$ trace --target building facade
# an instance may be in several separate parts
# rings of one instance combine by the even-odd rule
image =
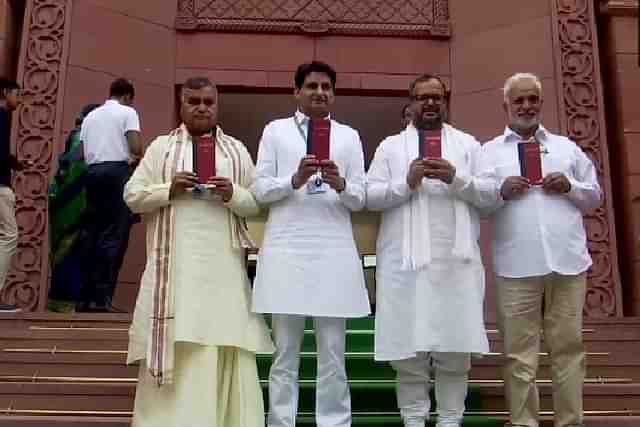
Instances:
[[[136,84],[136,101],[146,142],[176,126],[177,89],[189,76],[209,75],[220,87],[220,120],[226,131],[244,140],[254,155],[264,123],[292,112],[293,73],[298,64],[315,59],[330,63],[338,70],[338,98],[335,116],[360,130],[369,160],[382,137],[398,131],[401,107],[407,102],[407,86],[414,77],[425,72],[441,74],[451,88],[451,121],[483,141],[503,131],[505,123],[501,90],[504,80],[514,72],[529,71],[541,77],[544,89],[544,124],[548,129],[572,136],[596,163],[605,197],[602,207],[586,218],[590,248],[594,261],[589,277],[585,316],[592,317],[640,316],[640,111],[640,70],[638,66],[638,5],[636,0],[390,0],[383,2],[368,0],[257,1],[241,0],[0,0],[0,69],[4,75],[15,77],[24,89],[24,105],[14,114],[13,143],[19,158],[34,160],[35,166],[16,175],[15,182],[20,239],[18,252],[4,292],[7,299],[35,312],[45,310],[48,282],[47,189],[66,135],[72,128],[76,115],[85,104],[104,101],[113,78],[127,77]],[[127,307],[133,302],[145,260],[143,230],[139,225],[134,229],[116,297]]]

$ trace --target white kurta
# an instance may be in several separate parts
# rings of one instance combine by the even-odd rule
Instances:
[[[479,218],[475,206],[483,208],[492,205],[495,194],[491,181],[481,181],[468,174],[458,173],[451,185],[435,180],[425,179],[417,191],[428,192],[429,208],[428,224],[431,240],[431,263],[425,268],[416,271],[402,268],[402,247],[403,209],[409,209],[409,201],[414,193],[405,182],[410,161],[418,156],[418,137],[415,128],[410,126],[402,133],[385,139],[378,148],[368,173],[367,204],[370,209],[383,211],[377,243],[377,300],[375,340],[375,360],[399,360],[414,357],[421,352],[456,352],[483,353],[489,350],[483,318],[483,307],[485,284],[485,274],[479,250]],[[456,259],[452,255],[456,228],[454,210],[455,197],[465,201],[469,206],[472,229],[473,248],[470,260]],[[450,127],[454,142],[463,144],[466,158],[469,163],[465,169],[472,171],[481,146],[473,137]],[[443,139],[443,144],[453,142]]]
[[[169,200],[169,183],[162,183],[162,165],[168,148],[169,138],[160,136],[148,149],[143,160],[125,189],[125,199],[134,212],[149,212],[172,203],[175,208],[175,234],[174,249],[170,255],[170,262],[174,263],[175,303],[175,340],[214,346],[233,346],[254,352],[274,350],[263,318],[250,311],[251,292],[245,266],[245,259],[243,251],[232,248],[229,216],[231,211],[241,216],[256,215],[259,209],[251,193],[240,185],[235,185],[232,199],[226,204],[215,198],[195,199],[191,193],[185,194],[174,200]],[[155,273],[156,253],[148,253],[147,263],[143,275],[130,332],[129,362],[145,358],[146,344],[152,312],[152,278]],[[216,167],[219,175],[229,177],[231,171],[229,161],[220,150],[216,148]],[[184,162],[177,170],[192,170],[192,149],[186,146]],[[247,167],[253,167],[249,156],[243,146],[239,150]],[[151,230],[147,230],[147,240],[152,235]],[[147,247],[152,247],[148,240]]]
[[[308,194],[305,186],[297,190],[292,189],[291,179],[306,151],[306,143],[296,125],[294,117],[269,122],[264,131],[259,148],[254,191],[258,202],[271,205],[259,254],[254,289],[253,309],[257,312],[334,317],[360,317],[370,313],[362,266],[353,235],[350,212],[361,209],[365,202],[363,150],[358,133],[350,127],[331,120],[330,156],[346,180],[346,189],[339,194],[330,188],[323,194]],[[301,121],[305,118],[298,112]],[[303,126],[304,133],[307,127],[305,122]]]

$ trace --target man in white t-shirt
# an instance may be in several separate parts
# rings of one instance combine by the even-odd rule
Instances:
[[[123,200],[123,191],[132,167],[136,165],[142,154],[139,117],[132,105],[135,93],[132,83],[125,79],[117,79],[111,85],[109,99],[100,107],[91,112],[85,119],[82,125],[80,137],[83,144],[85,161],[89,165],[86,184],[88,205],[92,216],[87,228],[85,258],[83,265],[82,288],[78,311],[108,312],[113,310],[111,303],[119,271],[127,245],[131,226],[131,213]]]

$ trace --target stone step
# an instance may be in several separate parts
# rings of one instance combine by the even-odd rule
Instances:
[[[119,416],[63,415],[17,415],[0,415],[0,427],[47,427],[51,426],[70,427],[130,427],[130,417]],[[585,416],[585,425],[589,427],[637,427],[640,423],[640,416],[634,415],[609,415],[595,414]],[[355,414],[351,424],[364,427],[377,426],[403,427],[398,415],[373,416]],[[503,427],[506,417],[503,413],[498,415],[469,415],[464,418],[464,427]],[[312,426],[316,423],[312,416],[302,414],[297,421],[297,425]],[[541,418],[540,427],[553,427],[552,417],[544,414]],[[428,424],[429,427],[434,424]]]
[[[135,380],[123,380],[119,382],[77,381],[44,381],[27,382],[23,381],[0,382],[0,407],[21,410],[69,410],[98,411],[102,410],[115,411],[132,411],[136,384]],[[585,385],[584,394],[584,410],[631,411],[640,411],[640,383],[624,383],[596,384],[590,383]],[[350,381],[352,407],[358,411],[375,413],[396,411],[395,381]],[[466,406],[468,411],[502,411],[506,410],[503,383],[497,381],[481,383],[471,381]],[[301,381],[299,403],[301,412],[312,411],[315,404],[315,383],[311,381]],[[552,401],[552,385],[541,381],[539,385],[542,409],[551,410],[553,406]],[[262,384],[266,404],[268,397],[268,383],[263,379]]]

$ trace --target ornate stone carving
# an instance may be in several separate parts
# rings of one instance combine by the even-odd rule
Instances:
[[[586,300],[585,315],[595,317],[622,315],[621,287],[618,267],[612,199],[608,149],[607,145],[599,62],[594,5],[593,0],[553,0],[554,28],[554,37],[556,56],[556,78],[559,94],[561,127],[563,131],[579,144],[595,163],[600,181],[605,194],[603,206],[595,212],[585,217],[587,227],[589,247],[594,263],[589,273],[589,283]]]
[[[450,37],[448,0],[313,0],[302,2],[294,0],[267,0],[263,1],[241,0],[178,0],[178,10],[175,27],[180,30],[201,30],[282,33],[318,33],[352,35],[368,35],[418,37]]]
[[[12,141],[15,145],[18,159],[32,160],[34,165],[15,175],[14,188],[16,195],[16,215],[20,234],[16,255],[3,292],[4,300],[16,303],[26,311],[43,310],[46,306],[46,296],[48,288],[47,195],[54,142],[60,131],[64,75],[68,52],[67,42],[69,21],[70,0],[28,0],[27,5],[18,80],[23,89],[23,105],[14,113]]]

